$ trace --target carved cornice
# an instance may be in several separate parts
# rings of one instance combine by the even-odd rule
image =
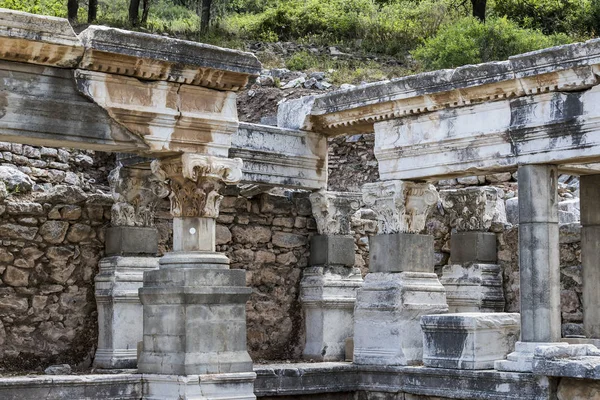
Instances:
[[[474,187],[468,188],[442,191],[440,195],[444,212],[448,217],[451,227],[459,231],[485,231],[489,230],[493,221],[506,222],[504,206],[504,201],[499,195],[498,189],[490,187]]]
[[[112,207],[111,212],[111,224],[114,226],[153,226],[156,208],[162,198],[166,197],[169,192],[168,188],[154,177],[151,171],[140,169],[118,167],[109,174],[108,179],[115,202]]]
[[[312,206],[313,215],[316,221],[319,234],[324,235],[350,235],[351,217],[360,207],[362,202],[362,197],[360,193],[341,192],[332,192],[323,190],[311,194],[310,199]]]
[[[575,43],[511,57],[506,61],[463,66],[453,70],[443,70],[414,75],[360,86],[344,91],[338,91],[316,97],[312,109],[305,118],[303,128],[330,134],[345,134],[373,132],[373,125],[378,122],[426,113],[439,110],[550,92],[582,90],[599,84],[598,73],[600,66],[600,42],[596,39],[583,43]]]
[[[171,190],[169,197],[171,204],[171,212],[174,217],[195,217],[218,218],[219,208],[222,197],[219,192],[223,184],[237,184],[242,178],[242,160],[223,158],[193,154],[185,154],[180,157],[164,160],[154,160],[151,164],[152,171],[159,181],[168,183]]]
[[[380,234],[389,234],[401,232],[418,233],[424,229],[427,216],[439,198],[438,194],[434,186],[430,184],[408,182],[396,180],[366,184],[362,188],[364,204],[372,209],[377,215]]]

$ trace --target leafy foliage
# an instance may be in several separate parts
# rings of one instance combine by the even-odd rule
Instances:
[[[532,29],[541,30],[544,34],[563,33],[583,36],[597,31],[598,20],[594,18],[594,12],[600,9],[600,0],[496,0],[490,4],[490,12],[497,16],[505,16],[509,19],[516,22],[522,27]]]
[[[563,34],[545,35],[541,31],[521,28],[515,23],[505,18],[489,18],[485,24],[472,17],[465,17],[451,24],[446,25],[441,28],[435,37],[426,40],[424,44],[411,53],[415,59],[421,63],[423,68],[429,70],[448,68],[454,68],[462,65],[509,59],[509,56],[569,42],[569,37]]]
[[[67,13],[66,0],[0,0],[0,8],[6,8],[37,14],[41,14],[62,17],[66,17]]]

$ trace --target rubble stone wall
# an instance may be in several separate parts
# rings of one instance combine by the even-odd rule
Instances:
[[[106,156],[87,152],[71,152],[66,150],[0,143],[0,368],[10,371],[29,370],[55,363],[67,363],[84,368],[90,366],[97,339],[97,319],[94,295],[94,281],[104,244],[104,229],[110,222],[111,197],[107,192],[105,178],[110,166]]]

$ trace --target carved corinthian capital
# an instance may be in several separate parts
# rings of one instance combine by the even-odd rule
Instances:
[[[218,217],[220,204],[222,196],[218,193],[223,184],[234,184],[240,182],[242,175],[242,160],[238,158],[232,159],[194,154],[185,154],[179,157],[163,160],[156,160],[152,162],[151,167],[153,173],[161,182],[168,182],[171,192],[169,196],[171,204],[171,212],[174,217],[201,217],[214,218]]]
[[[363,187],[363,198],[365,205],[373,209],[377,216],[379,223],[379,234],[388,234],[401,232],[412,233],[418,233],[424,229],[427,215],[438,200],[438,193],[433,185],[396,180],[366,184]]]
[[[324,235],[348,235],[350,232],[350,224],[351,216],[361,207],[362,199],[360,193],[340,192],[332,192],[323,190],[311,194],[310,198],[313,214],[316,221],[319,234]]]
[[[489,230],[493,222],[506,223],[506,214],[504,202],[498,189],[491,187],[471,187],[461,189],[441,191],[440,195],[444,212],[447,216],[451,226],[459,231],[485,231]]]
[[[111,222],[113,226],[153,226],[156,208],[162,198],[167,196],[169,192],[167,187],[156,179],[150,170],[131,168],[118,167],[110,172],[108,179],[115,202],[112,207],[111,212]]]

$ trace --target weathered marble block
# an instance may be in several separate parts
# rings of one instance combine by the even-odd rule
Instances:
[[[257,378],[255,372],[245,372],[243,373],[215,374],[201,375],[166,375],[144,374],[142,378],[144,390],[144,400],[224,400],[228,399],[243,400],[255,400],[256,398],[253,393],[254,380]]]
[[[442,284],[446,289],[446,295],[450,313],[467,312],[500,312],[504,311],[505,301],[502,285],[502,278],[501,269],[498,264],[484,264],[475,263],[471,264],[456,264],[448,265],[443,267],[443,274],[440,280]]]
[[[355,309],[354,348],[354,363],[373,365],[421,365],[423,347],[423,341],[420,324],[420,320],[422,315],[445,313],[447,309],[444,287],[440,283],[435,273],[421,272],[403,272],[399,273],[369,273],[366,277],[363,287],[359,290]]]
[[[455,369],[490,369],[494,367],[494,362],[499,359],[503,359],[512,349],[519,336],[520,326],[520,317],[518,313],[457,313],[459,314],[429,315],[421,317],[424,344],[423,353],[423,362],[425,366],[431,367]]]
[[[570,345],[565,344],[552,346],[540,346],[535,349],[533,361],[533,373],[537,375],[586,379],[600,380],[600,350],[595,346],[590,344]]]
[[[143,272],[158,269],[159,263],[158,257],[120,257],[116,256],[103,258],[99,264],[99,273],[95,279],[95,293],[98,312],[98,345],[93,365],[98,368],[135,368],[137,364],[137,345],[143,336],[143,311],[137,290],[143,286]]]

